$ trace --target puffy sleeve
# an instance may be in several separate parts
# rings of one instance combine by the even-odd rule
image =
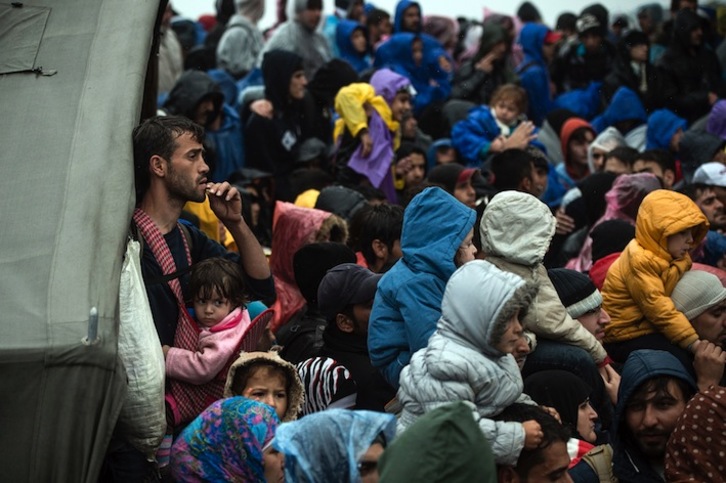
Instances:
[[[685,315],[677,310],[671,298],[665,293],[665,289],[660,276],[662,269],[658,261],[644,254],[635,254],[632,259],[632,269],[628,276],[624,278],[625,284],[632,298],[640,308],[646,320],[673,343],[685,349],[699,339],[697,333]]]
[[[349,132],[355,137],[361,129],[367,128],[368,118],[364,105],[376,96],[374,88],[370,84],[362,83],[354,83],[342,88],[336,96],[334,106],[336,111],[340,116]],[[341,133],[336,132],[336,137]]]

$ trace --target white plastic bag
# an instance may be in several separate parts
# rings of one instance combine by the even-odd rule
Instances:
[[[164,357],[155,327],[142,276],[140,261],[140,242],[129,239],[122,268],[119,293],[120,320],[118,345],[119,355],[125,367],[128,380],[127,395],[117,424],[124,438],[137,449],[151,459],[160,445],[166,429],[164,398],[164,378],[165,374]]]

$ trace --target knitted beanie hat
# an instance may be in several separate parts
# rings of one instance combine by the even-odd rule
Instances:
[[[671,298],[676,308],[683,313],[690,321],[726,299],[726,290],[721,283],[717,276],[707,272],[699,270],[690,270],[683,275],[671,294]]]
[[[574,270],[560,268],[548,270],[548,275],[563,305],[565,306],[568,313],[572,318],[577,318],[592,310],[596,309],[602,305],[602,296],[588,276]]]

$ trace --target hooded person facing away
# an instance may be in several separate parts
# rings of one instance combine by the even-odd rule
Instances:
[[[442,314],[427,346],[414,354],[409,365],[401,372],[398,397],[403,409],[397,425],[397,433],[402,433],[423,415],[447,403],[461,401],[472,403],[472,410],[476,424],[492,447],[495,460],[498,464],[515,464],[523,448],[531,449],[528,425],[515,422],[493,421],[495,417],[514,402],[535,403],[524,394],[522,377],[512,352],[523,340],[519,318],[525,314],[538,287],[516,275],[502,271],[487,261],[475,260],[464,265],[453,274],[446,287],[442,303]]]

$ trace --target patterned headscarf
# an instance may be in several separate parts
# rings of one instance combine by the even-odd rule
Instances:
[[[171,455],[171,466],[174,480],[189,482],[221,481],[240,482],[265,482],[262,454],[262,449],[274,436],[279,420],[273,409],[266,404],[242,397],[233,397],[217,401],[211,405],[184,429],[173,445]]]
[[[722,481],[726,468],[726,387],[712,387],[707,390],[697,393],[689,402],[667,444],[665,463],[665,475],[667,481]]]

